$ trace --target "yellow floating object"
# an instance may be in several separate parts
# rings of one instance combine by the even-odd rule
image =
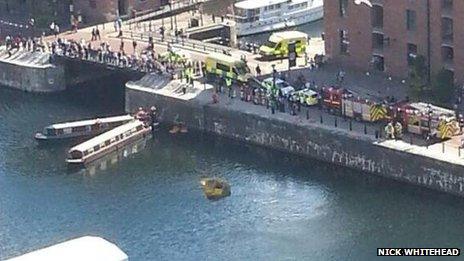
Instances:
[[[206,178],[201,180],[201,184],[204,192],[207,199],[214,200],[215,200],[232,195],[231,194],[230,185],[225,181],[220,179],[214,178]]]

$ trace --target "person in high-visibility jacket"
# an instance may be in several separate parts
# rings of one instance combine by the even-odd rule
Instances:
[[[225,77],[225,82],[228,89],[228,97],[231,98],[232,98],[232,79],[228,77]]]

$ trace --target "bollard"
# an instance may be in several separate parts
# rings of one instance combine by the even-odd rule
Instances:
[[[442,153],[445,153],[445,144],[446,143],[442,142]]]
[[[349,125],[349,130],[352,131],[352,121],[350,118]],[[377,131],[376,134],[376,139],[378,135],[377,136]]]
[[[322,125],[323,122],[323,118],[321,114],[320,116],[320,122]]]
[[[334,117],[334,126],[337,127],[338,127],[337,117]]]
[[[367,126],[368,125],[364,124],[364,134],[367,134]]]
[[[306,112],[306,119],[309,120],[309,109],[307,109]]]

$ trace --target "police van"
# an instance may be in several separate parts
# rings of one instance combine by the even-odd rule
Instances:
[[[270,36],[269,40],[260,47],[259,52],[262,57],[267,59],[272,58],[281,58],[288,57],[289,53],[289,44],[295,43],[295,50],[297,56],[301,56],[305,54],[308,40],[308,35],[305,33],[297,31],[286,31],[284,32],[278,32],[274,33]]]
[[[242,60],[228,55],[217,53],[210,53],[206,58],[205,65],[206,63],[206,72],[209,79],[219,77],[225,80],[226,78],[231,79],[238,82],[244,83],[248,81],[252,76],[249,68],[246,63]]]

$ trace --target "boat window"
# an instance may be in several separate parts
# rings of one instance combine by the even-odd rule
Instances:
[[[119,136],[116,136],[115,139],[115,141],[119,141],[120,137],[119,139]]]
[[[63,129],[57,129],[56,131],[56,135],[62,135],[63,133]]]
[[[107,123],[102,123],[101,126],[103,128],[108,128],[109,126],[109,124]]]
[[[227,72],[231,71],[230,70],[230,67],[228,65],[220,64],[222,63],[217,63],[216,65],[217,69]]]
[[[85,155],[83,156],[87,156],[89,153],[89,152],[87,149],[86,152],[85,150],[83,154]]]
[[[69,156],[70,156],[71,159],[81,159],[83,156],[82,152],[77,150],[73,150],[75,151],[71,151]]]
[[[138,131],[142,130],[143,127],[140,125],[136,127],[136,131]]]
[[[121,134],[119,135],[120,139],[123,139],[125,137],[123,136],[125,135]]]
[[[73,133],[78,132],[86,132],[87,128],[87,126],[80,126],[76,127],[73,127],[72,130]]]
[[[131,131],[128,131],[124,133],[125,138],[126,137],[129,137],[131,135]]]
[[[107,146],[111,144],[111,142],[112,141],[108,140],[106,141],[105,142],[106,147]]]
[[[93,147],[94,151],[98,151],[100,149],[100,145],[97,145]]]
[[[47,128],[46,131],[47,136],[55,136],[56,134],[56,130],[52,128]]]

